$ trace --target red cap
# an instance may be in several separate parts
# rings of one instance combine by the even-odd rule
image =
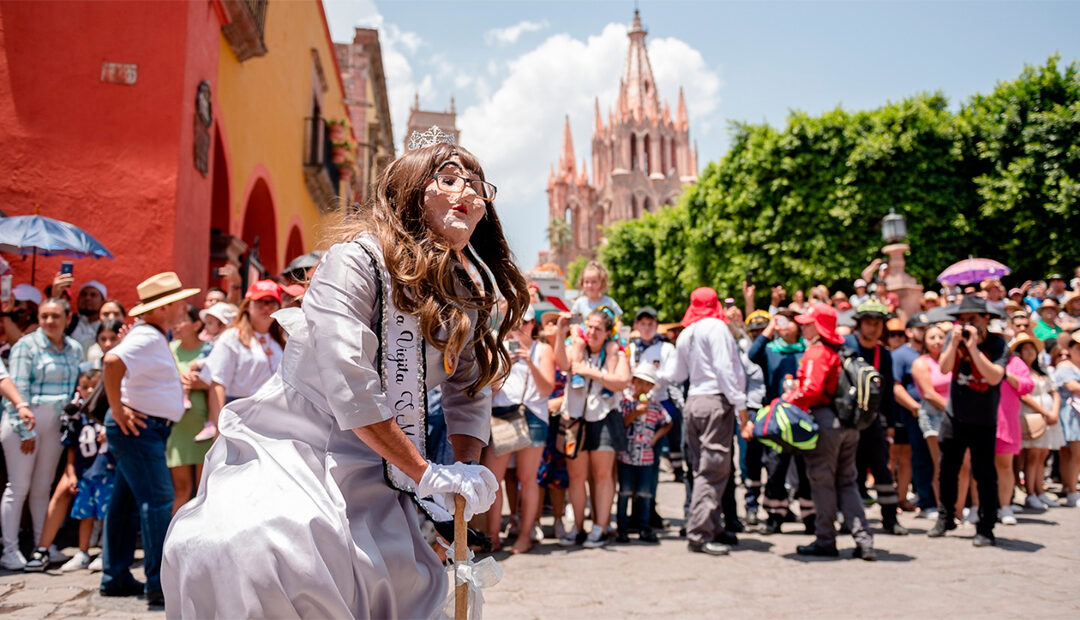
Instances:
[[[686,311],[682,320],[682,326],[687,327],[704,318],[717,318],[727,322],[727,318],[720,308],[718,296],[715,290],[709,287],[699,287],[690,294],[690,306]]]
[[[836,331],[837,321],[837,312],[832,306],[822,303],[818,303],[811,306],[808,311],[800,315],[796,315],[794,319],[796,323],[803,324],[808,324],[813,323],[816,327],[820,336],[825,340],[835,343],[842,343],[843,341]]]
[[[270,297],[281,303],[282,299],[280,286],[275,282],[271,280],[260,280],[250,286],[245,296],[246,299],[257,300]]]

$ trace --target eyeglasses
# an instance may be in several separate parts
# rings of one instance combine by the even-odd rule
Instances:
[[[464,192],[466,186],[471,187],[478,198],[488,203],[493,202],[497,191],[497,187],[488,182],[469,178],[456,174],[440,172],[433,175],[439,189],[447,192],[460,193]]]
[[[888,332],[888,338],[897,337],[903,337],[906,335],[905,332],[901,331],[892,331]]]

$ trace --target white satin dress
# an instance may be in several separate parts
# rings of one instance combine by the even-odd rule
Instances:
[[[357,243],[341,243],[330,249],[316,271],[300,311],[279,319],[290,335],[279,371],[254,396],[231,403],[221,412],[218,437],[207,456],[197,497],[181,508],[172,521],[165,544],[162,580],[168,618],[428,618],[440,615],[448,584],[446,572],[420,533],[416,507],[410,498],[385,484],[382,459],[349,430],[392,418],[376,369],[377,336],[372,330],[376,309],[376,281],[370,260]],[[442,402],[449,434],[467,435],[488,441],[490,420],[490,391],[469,398],[466,389],[478,372],[471,348],[463,351],[455,372],[447,377],[442,354],[429,345],[426,358],[427,388],[443,384]]]

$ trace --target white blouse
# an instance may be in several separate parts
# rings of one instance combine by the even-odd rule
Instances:
[[[225,387],[226,398],[230,399],[247,397],[256,393],[276,371],[283,354],[282,347],[267,333],[254,332],[248,348],[239,341],[239,329],[230,327],[217,339],[200,373],[201,378],[208,383],[218,383]]]
[[[503,407],[512,406],[524,403],[528,409],[542,420],[546,422],[548,418],[547,409],[547,395],[540,394],[535,378],[527,363],[523,361],[517,361],[511,367],[509,373],[500,390],[494,393],[492,400],[492,407]],[[540,347],[538,342],[534,342],[531,347],[530,356],[533,364],[538,364]]]

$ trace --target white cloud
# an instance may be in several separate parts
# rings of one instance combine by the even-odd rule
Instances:
[[[353,28],[357,26],[378,29],[384,70],[387,80],[387,88],[396,145],[402,144],[409,110],[417,94],[423,103],[435,93],[433,75],[417,70],[411,59],[426,43],[417,33],[401,29],[396,24],[387,22],[377,9],[373,0],[323,0],[333,41],[350,42],[353,38]]]
[[[536,21],[532,21],[524,20],[514,25],[502,28],[491,29],[485,33],[485,40],[488,44],[509,45],[516,43],[523,33],[530,32],[534,32],[546,29],[549,25],[548,20]]]
[[[629,42],[625,24],[608,24],[601,33],[583,41],[564,34],[553,35],[537,47],[509,61],[504,78],[491,95],[464,109],[458,120],[463,146],[473,151],[484,162],[486,176],[498,186],[500,216],[521,267],[533,266],[539,249],[546,248],[547,207],[546,186],[550,165],[556,163],[561,153],[564,117],[569,114],[578,164],[586,159],[591,179],[591,141],[594,125],[594,99],[598,97],[605,122],[608,108],[615,106],[619,80],[623,73]],[[679,85],[684,86],[693,134],[706,131],[701,118],[718,111],[721,80],[715,71],[706,66],[701,54],[680,40],[669,38],[649,41],[650,57],[662,99],[670,101],[674,115]]]

